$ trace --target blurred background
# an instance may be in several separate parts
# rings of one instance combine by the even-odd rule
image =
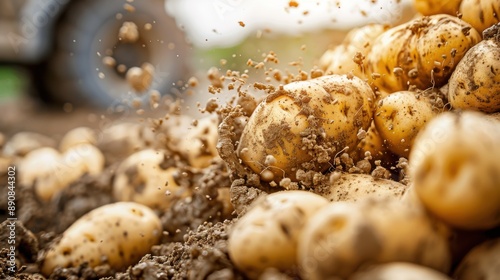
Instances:
[[[166,114],[162,106],[151,106],[151,98],[161,94],[161,104],[174,103],[176,98],[182,98],[183,111],[196,117],[199,113],[196,104],[203,104],[215,95],[208,93],[209,80],[206,72],[214,66],[221,74],[228,70],[249,71],[251,79],[259,81],[264,75],[247,65],[248,60],[259,61],[272,51],[277,54],[282,68],[297,71],[296,61],[300,61],[299,68],[308,71],[315,65],[324,51],[342,40],[349,29],[369,23],[395,24],[412,14],[411,0],[362,0],[358,1],[332,0],[315,1],[303,0],[166,0],[1,0],[0,5],[0,98],[0,132],[7,135],[26,130],[51,134],[58,134],[77,126],[94,126],[104,118],[129,119],[162,116]],[[214,97],[222,100],[230,98],[223,92]]]

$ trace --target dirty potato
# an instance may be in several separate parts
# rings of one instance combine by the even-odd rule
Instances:
[[[462,0],[460,6],[459,11],[462,15],[462,19],[472,25],[479,33],[486,29],[495,24],[500,22],[500,1],[496,0]]]
[[[449,81],[448,98],[450,103],[454,108],[476,110],[488,113],[492,113],[500,111],[500,23],[486,30],[483,34],[484,40],[473,47],[466,53],[464,57],[458,64]]]
[[[407,189],[407,186],[395,181],[384,179],[379,179],[367,174],[357,174],[343,173],[334,181],[326,192],[322,193],[322,195],[331,201],[342,201],[353,202],[371,197],[388,197],[396,199],[400,199]]]
[[[95,132],[91,128],[85,127],[78,127],[69,131],[64,135],[59,144],[59,151],[64,153],[72,147],[82,144],[86,144],[97,145],[97,136]]]
[[[83,216],[68,228],[63,234],[61,240],[53,244],[46,253],[41,268],[42,273],[46,276],[50,275],[56,267],[75,267],[85,262],[91,267],[107,264],[113,269],[120,270],[138,261],[150,251],[151,247],[159,242],[162,232],[161,221],[152,210],[145,206],[131,202],[118,202],[97,208]]]
[[[389,28],[381,24],[368,24],[366,26],[354,29],[347,34],[342,43],[326,51],[320,59],[319,63],[321,68],[328,74],[346,74],[350,73],[363,79],[365,70],[365,57],[369,52],[376,38]]]
[[[392,263],[384,264],[380,265],[372,266],[362,271],[356,273],[348,280],[371,280],[375,279],[380,280],[424,280],[452,280],[448,276],[442,273],[427,267],[410,263],[400,262],[394,262]]]
[[[454,279],[461,280],[471,280],[478,279],[491,280],[498,279],[500,272],[500,238],[496,238],[485,242],[473,248],[464,258],[454,273]]]
[[[500,123],[488,120],[482,113],[468,111],[461,114],[451,113],[444,113],[432,120],[421,132],[416,139],[409,158],[409,173],[412,179],[417,195],[427,209],[440,219],[453,226],[464,229],[486,229],[500,225],[500,169],[500,163],[498,159],[500,152],[500,146],[497,141],[500,137]]]
[[[332,75],[306,81],[291,83],[281,87],[259,104],[257,108],[250,117],[241,137],[237,152],[243,163],[259,174],[263,180],[278,182],[285,177],[295,180],[297,171],[301,169],[323,171],[330,167],[335,154],[349,146],[353,151],[359,142],[356,132],[362,129],[367,130],[371,121],[374,95],[369,85],[357,77],[351,76]]]
[[[374,123],[376,128],[387,147],[390,151],[402,157],[408,157],[411,148],[418,132],[433,118],[437,115],[437,110],[434,110],[431,103],[426,97],[410,91],[400,91],[389,95],[378,101],[374,115]]]
[[[251,278],[257,278],[266,268],[291,269],[296,263],[297,240],[306,221],[316,211],[328,203],[327,199],[307,191],[284,191],[271,194],[258,201],[244,216],[239,219],[231,230],[228,242],[228,251],[231,259],[238,268],[243,271]]]
[[[367,76],[370,80],[372,86],[389,93],[408,89],[410,84],[422,90],[433,87],[441,87],[447,82],[456,65],[469,49],[481,40],[480,34],[467,23],[454,16],[440,14],[416,19],[390,29],[378,36],[367,58]]]
[[[130,156],[118,166],[113,184],[113,196],[118,201],[133,201],[155,209],[168,209],[175,200],[185,195],[187,190],[179,186],[174,179],[174,174],[178,169],[174,167],[162,166],[166,156],[162,151],[150,149],[145,149]]]
[[[450,267],[451,260],[447,238],[449,233],[448,228],[430,219],[422,208],[409,207],[396,200],[387,198],[383,199],[371,199],[355,202],[334,202],[317,211],[309,220],[304,228],[298,244],[298,258],[303,278],[312,280],[329,279],[336,277],[346,279],[363,264],[370,263],[375,264],[391,262],[411,262],[432,268],[447,273]]]
[[[196,126],[190,128],[188,132],[184,135],[180,136],[180,139],[178,147],[179,152],[185,156],[192,167],[199,168],[203,168],[209,166],[211,161],[218,156],[217,148],[216,147],[218,139],[218,123],[216,118],[203,118],[196,121]]]

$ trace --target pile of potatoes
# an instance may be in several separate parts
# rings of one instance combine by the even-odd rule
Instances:
[[[259,176],[261,185],[275,192],[260,197],[234,224],[228,242],[229,253],[236,266],[251,279],[258,279],[272,269],[304,279],[497,279],[500,274],[499,256],[500,202],[500,24],[500,1],[423,1],[415,0],[415,6],[421,14],[403,25],[391,27],[373,24],[351,31],[342,44],[327,51],[319,61],[323,76],[286,84],[267,96],[249,117],[239,140],[235,144],[237,154],[244,169]],[[462,232],[483,234],[483,238],[472,241]],[[312,172],[316,185],[304,179],[303,172]],[[388,176],[381,178],[375,170],[385,168]],[[287,189],[291,181],[295,184],[293,190]]]

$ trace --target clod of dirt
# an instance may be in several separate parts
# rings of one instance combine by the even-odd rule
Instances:
[[[123,22],[123,23],[119,30],[118,38],[121,42],[126,43],[134,43],[138,40],[139,36],[139,31],[137,26],[134,22],[130,22],[126,21],[127,22]]]
[[[9,264],[10,258],[9,254],[11,254],[10,248],[15,247],[15,263],[18,271],[24,271],[33,273],[39,271],[35,264],[37,255],[40,248],[37,237],[29,230],[24,226],[22,222],[6,220],[0,224],[0,244],[2,249],[0,252],[0,279],[7,279],[14,274],[9,272],[6,266],[10,266]],[[9,239],[12,233],[11,230],[15,230],[15,238]],[[16,242],[12,243],[12,239]]]
[[[126,79],[131,88],[137,93],[141,93],[145,91],[151,87],[153,80],[155,69],[153,65],[149,63],[145,63],[140,67],[132,67],[127,71],[126,75]]]

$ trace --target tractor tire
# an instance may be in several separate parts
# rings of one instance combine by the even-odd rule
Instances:
[[[137,96],[127,81],[123,71],[118,71],[116,66],[122,64],[128,69],[134,66],[140,67],[147,62],[155,67],[155,75],[150,90],[154,89],[163,94],[168,94],[188,73],[188,47],[183,34],[177,27],[174,20],[166,14],[163,0],[137,0],[130,2],[123,0],[73,0],[57,24],[53,53],[46,62],[43,80],[51,99],[61,103],[70,102],[74,107],[85,106],[108,108],[121,104],[125,104]],[[139,36],[136,42],[125,42],[118,36],[120,28],[124,22],[134,22],[139,30]],[[115,67],[105,63],[105,57],[112,57],[116,62]]]

